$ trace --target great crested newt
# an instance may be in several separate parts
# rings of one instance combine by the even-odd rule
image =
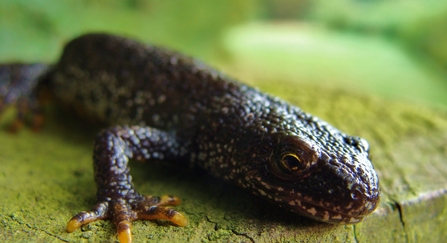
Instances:
[[[166,220],[177,226],[185,226],[188,222],[184,215],[167,206],[177,205],[181,200],[173,196],[145,196],[137,192],[132,183],[128,165],[129,159],[141,161],[159,160],[180,162],[203,168],[214,176],[235,184],[285,209],[319,221],[335,224],[350,224],[359,222],[377,207],[380,195],[378,177],[369,158],[369,146],[366,140],[345,134],[323,121],[282,100],[231,79],[194,59],[166,49],[140,43],[130,39],[101,33],[84,35],[73,40],[66,45],[59,62],[53,65],[35,64],[5,64],[0,66],[0,112],[10,105],[16,106],[21,114],[27,111],[35,112],[38,108],[37,94],[44,86],[58,102],[75,108],[111,126],[98,135],[94,147],[94,179],[97,185],[97,202],[90,210],[78,213],[68,222],[67,231],[72,232],[84,224],[101,219],[111,219],[116,225],[120,242],[131,242],[131,221],[139,219]]]

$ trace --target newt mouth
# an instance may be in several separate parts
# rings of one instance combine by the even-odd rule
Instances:
[[[287,184],[287,183],[276,181],[276,184],[271,181],[264,183],[260,182],[256,183],[258,189],[254,190],[254,193],[275,204],[279,204],[282,208],[318,221],[333,224],[354,224],[362,221],[364,217],[373,212],[377,207],[379,202],[380,192],[377,185],[368,185],[361,182],[350,184],[344,183],[329,176],[320,174],[316,174],[303,180]],[[330,183],[326,181],[331,179],[333,179]]]
[[[295,201],[290,201],[286,207],[290,210],[296,213],[313,219],[322,222],[333,224],[354,224],[362,221],[364,217],[368,215],[375,210],[378,204],[374,200],[372,201],[362,202],[360,207],[355,207],[349,208],[350,205],[342,206],[324,206],[319,203],[312,201],[307,201],[301,200],[296,199]]]

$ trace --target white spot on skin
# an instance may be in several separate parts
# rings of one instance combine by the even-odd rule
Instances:
[[[345,209],[351,209],[353,204],[352,202],[350,203],[348,203],[350,204],[346,206]]]
[[[349,222],[351,223],[355,223],[361,221],[358,219],[354,218],[350,218]]]
[[[313,207],[309,209],[308,208],[307,212],[312,215],[315,216],[317,212],[315,208]]]
[[[272,188],[267,184],[268,183],[262,182],[261,183],[264,187],[265,188],[268,190]]]
[[[338,219],[338,220],[342,219],[342,216],[340,215],[336,215],[332,216],[332,219]]]
[[[157,102],[161,104],[162,103],[166,100],[166,96],[164,95],[160,95],[157,100]]]
[[[170,63],[174,66],[177,65],[178,61],[178,59],[174,56],[173,55],[170,59]]]

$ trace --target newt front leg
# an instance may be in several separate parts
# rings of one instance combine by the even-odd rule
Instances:
[[[166,206],[173,206],[177,205],[181,202],[177,197],[164,195],[160,197],[146,196],[140,195],[134,188],[129,171],[128,163],[129,159],[143,160],[156,159],[175,159],[180,155],[179,146],[174,135],[153,128],[133,126],[134,127],[116,127],[105,131],[98,136],[94,148],[94,167],[95,181],[98,187],[97,196],[97,204],[89,211],[80,212],[71,219],[67,226],[67,231],[72,232],[81,226],[96,220],[105,219],[111,219],[114,223],[117,229],[120,242],[131,242],[131,221],[142,219],[149,220],[166,220],[177,226],[185,226],[188,220],[180,213]]]

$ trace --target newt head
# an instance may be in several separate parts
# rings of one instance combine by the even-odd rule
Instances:
[[[350,224],[360,222],[377,207],[380,195],[377,175],[368,156],[369,145],[364,139],[348,136],[334,129],[328,130],[318,138],[302,134],[297,135],[283,134],[276,135],[271,145],[270,158],[263,160],[262,169],[258,168],[250,172],[251,176],[245,178],[251,181],[245,184],[252,189],[254,193],[281,207],[307,217],[323,222],[337,224]]]

